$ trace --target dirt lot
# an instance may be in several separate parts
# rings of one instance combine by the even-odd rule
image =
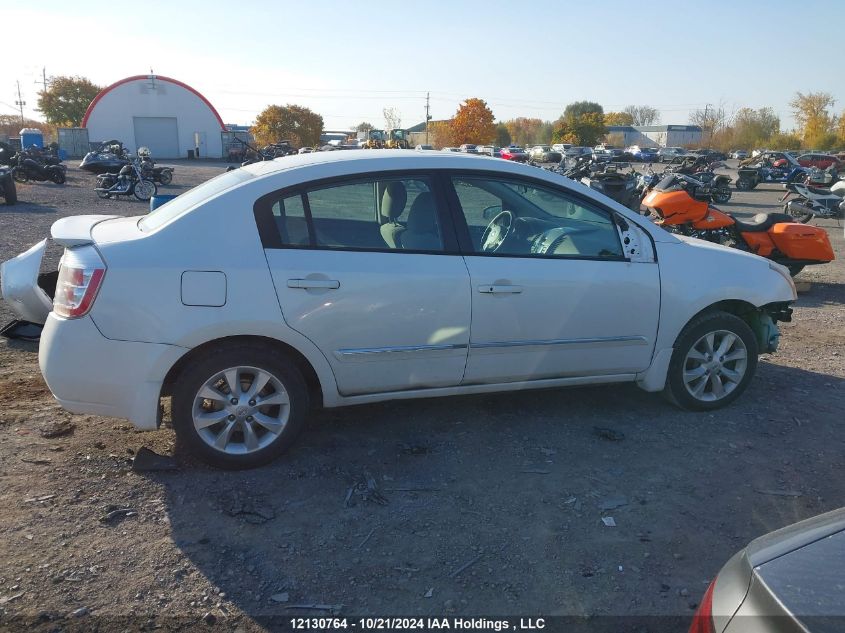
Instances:
[[[735,405],[713,414],[684,413],[631,385],[399,402],[319,412],[297,447],[277,463],[252,472],[219,472],[179,456],[176,471],[141,474],[130,470],[133,454],[145,446],[165,455],[174,452],[172,429],[140,434],[120,420],[66,414],[58,408],[38,373],[36,345],[0,341],[0,630],[31,624],[38,630],[185,630],[195,627],[246,631],[281,628],[291,615],[328,615],[330,610],[293,608],[298,604],[328,607],[345,616],[425,615],[526,616],[680,616],[680,621],[660,620],[662,627],[683,626],[713,575],[733,552],[761,533],[843,505],[845,445],[841,428],[845,399],[845,241],[834,221],[820,221],[830,232],[839,260],[801,273],[813,288],[800,296],[793,323],[783,325],[781,351],[764,359],[749,390]],[[133,200],[101,201],[92,192],[92,178],[71,167],[67,186],[21,185],[19,206],[0,208],[0,261],[13,256],[45,236],[56,218],[83,213],[142,214],[146,205]],[[726,208],[741,215],[775,209],[781,191],[771,186],[736,195]],[[222,171],[224,166],[177,163],[174,192]],[[71,435],[43,437],[62,422],[74,426]],[[594,429],[608,426],[625,438],[609,441]],[[601,517],[613,516],[617,527],[605,527]],[[0,323],[9,319],[9,311],[0,304]]]

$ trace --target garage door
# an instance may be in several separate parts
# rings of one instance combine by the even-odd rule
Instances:
[[[173,117],[133,117],[136,147],[148,147],[154,159],[180,158],[178,139],[177,118]]]

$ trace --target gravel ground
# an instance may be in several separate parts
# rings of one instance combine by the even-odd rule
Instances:
[[[67,414],[56,406],[38,371],[36,345],[0,341],[0,630],[32,625],[37,630],[187,630],[197,627],[244,631],[279,629],[291,615],[328,615],[331,610],[293,607],[318,604],[345,616],[425,615],[440,616],[678,616],[685,623],[713,575],[735,551],[760,534],[844,504],[842,412],[845,407],[845,355],[842,229],[831,221],[819,221],[830,233],[838,259],[800,274],[812,287],[800,295],[793,322],[782,326],[781,351],[763,358],[750,390],[734,405],[712,414],[682,412],[631,385],[396,402],[319,412],[295,449],[272,465],[249,472],[219,472],[177,454],[177,470],[143,474],[130,470],[132,456],[143,447],[172,455],[174,438],[171,428],[140,434],[120,420]],[[92,178],[71,166],[67,185],[21,185],[19,206],[0,208],[0,260],[6,260],[44,237],[55,219],[82,213],[142,214],[147,205],[131,200],[103,201],[94,196]],[[776,209],[781,190],[767,186],[735,196],[724,208],[741,216]],[[177,192],[224,170],[225,165],[176,162],[175,184],[161,193]],[[614,441],[596,434],[595,427],[609,427],[620,433]],[[614,517],[616,527],[606,527],[601,517]],[[11,313],[0,303],[0,323]],[[55,266],[55,251],[45,266]]]

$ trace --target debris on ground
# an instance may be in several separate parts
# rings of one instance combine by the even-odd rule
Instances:
[[[611,428],[594,426],[593,430],[595,434],[604,439],[612,441],[622,441],[625,437],[624,433],[615,430]]]
[[[333,605],[329,604],[298,604],[294,605],[289,605],[284,608],[287,609],[303,609],[316,610],[329,611],[333,613],[339,612],[342,608],[344,604],[337,604]]]
[[[202,620],[208,625],[212,625],[216,623],[217,619],[217,618],[214,614],[210,612],[207,612],[203,615]]]
[[[100,522],[115,525],[119,523],[124,519],[132,516],[136,516],[137,512],[131,508],[110,505],[105,508],[106,514],[100,518]]]
[[[429,588],[425,593],[423,597],[426,598],[431,598],[433,595],[434,588],[433,590],[433,588]]]
[[[177,465],[175,459],[169,456],[161,455],[143,446],[135,455],[132,461],[132,469],[137,472],[164,471],[177,470]]]
[[[68,419],[63,419],[55,422],[49,423],[41,428],[40,431],[41,436],[48,439],[63,437],[71,435],[75,430],[76,426]]]
[[[374,526],[358,546],[358,549],[362,548],[369,540],[372,536],[376,530]]]
[[[364,473],[347,491],[344,506],[350,507],[353,495],[357,494],[364,501],[370,501],[379,505],[388,505],[388,499],[383,496],[375,479],[369,472],[365,471]]]
[[[38,465],[48,465],[52,463],[52,460],[45,458],[34,458],[22,457],[21,462]]]
[[[50,494],[48,495],[44,495],[25,499],[24,502],[27,503],[40,503],[54,498],[57,496],[54,494]]]
[[[282,592],[280,593],[274,594],[270,596],[270,600],[274,602],[281,603],[285,603],[289,601],[289,592]]]
[[[604,525],[608,527],[616,527],[616,523],[614,518],[609,516],[605,517],[602,517],[601,519]]]
[[[20,598],[24,595],[24,592],[20,592],[9,596],[0,596],[0,605],[4,605],[8,603],[12,602]]]
[[[462,565],[450,574],[450,577],[455,578],[464,571],[482,558],[484,554],[483,549],[480,553]]]
[[[256,525],[265,523],[276,518],[276,511],[261,500],[246,498],[233,497],[224,501],[222,507],[223,513],[229,516],[242,518],[245,522]]]
[[[90,609],[86,607],[81,608],[77,609],[70,614],[71,617],[78,618],[86,616],[90,614]]]
[[[538,474],[543,475],[550,474],[551,471],[547,470],[539,469],[524,469],[519,471],[519,473],[524,474]]]

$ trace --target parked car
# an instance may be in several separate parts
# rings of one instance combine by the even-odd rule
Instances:
[[[688,154],[686,150],[680,147],[667,147],[661,148],[658,151],[659,162],[670,162],[674,157],[683,155]]]
[[[528,155],[530,160],[538,162],[560,162],[562,159],[562,154],[554,150],[548,145],[536,145],[529,150]]]
[[[519,162],[525,162],[529,159],[527,153],[521,148],[517,146],[510,146],[501,150],[501,157],[504,159]]]
[[[456,153],[461,151],[459,148],[455,147],[443,147],[440,151],[447,152],[456,152]]]
[[[637,145],[634,145],[627,148],[625,152],[631,155],[632,160],[643,162],[654,162],[658,160],[658,148],[650,147],[644,148]]]
[[[747,151],[743,150],[734,150],[730,152],[730,158],[740,160],[746,159],[749,155]]]
[[[592,154],[592,159],[597,162],[610,162],[613,157],[612,151],[608,149],[593,149]]]
[[[576,158],[581,156],[590,155],[592,152],[591,148],[587,147],[577,146],[570,146],[564,153],[565,157],[570,158]]]
[[[664,391],[682,408],[712,411],[740,397],[755,373],[759,353],[775,351],[778,320],[788,319],[797,294],[788,271],[778,264],[739,250],[669,233],[609,198],[550,172],[511,162],[432,152],[352,150],[311,154],[252,164],[217,176],[140,218],[87,215],[62,218],[51,226],[52,241],[65,248],[58,273],[58,293],[50,299],[37,279],[47,239],[0,266],[3,299],[22,319],[43,324],[38,361],[48,386],[61,405],[72,412],[127,418],[142,430],[159,427],[162,397],[172,397],[171,418],[180,444],[208,463],[231,469],[265,464],[287,449],[303,429],[310,409],[398,399],[631,381],[647,391]]]
[[[808,153],[797,156],[798,163],[803,167],[813,167],[821,169],[826,169],[832,166],[838,171],[841,166],[841,164],[838,158],[830,154],[820,153]]]
[[[689,633],[743,633],[750,632],[809,633],[841,631],[845,607],[845,585],[841,582],[843,561],[845,557],[845,509],[839,509],[786,527],[757,538],[728,561],[708,587],[693,618]]]
[[[570,148],[573,145],[566,143],[556,143],[551,146],[552,150],[559,152],[562,154],[564,154],[566,150]]]
[[[473,144],[462,144],[459,148],[460,152],[467,153],[476,154],[478,153],[478,149],[477,145]]]
[[[477,153],[485,155],[500,158],[501,156],[501,148],[494,146],[477,146]]]
[[[417,150],[432,150],[434,149],[432,145],[424,144],[419,144],[415,146],[416,151]]]

